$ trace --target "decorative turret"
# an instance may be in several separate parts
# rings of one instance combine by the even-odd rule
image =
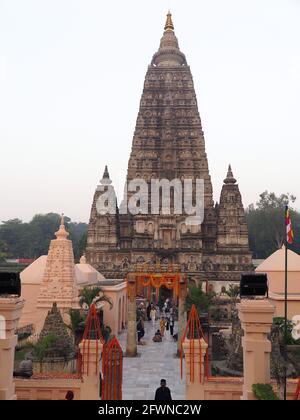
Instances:
[[[232,168],[231,170],[231,165],[229,164],[227,175],[225,179],[224,180],[224,184],[234,184],[236,183],[236,179],[233,177]]]
[[[88,232],[86,252],[85,254],[86,262],[92,265],[99,270],[103,270],[103,267],[98,259],[94,257],[93,248],[97,246],[97,249],[107,250],[110,248],[116,248],[118,243],[118,210],[115,191],[111,181],[107,165],[106,165],[100,184],[98,185],[94,194],[93,202],[91,210]],[[115,203],[111,212],[104,213],[100,212],[99,201],[98,201],[101,195],[108,190],[115,199]],[[109,267],[109,263],[105,264],[106,268]]]
[[[55,233],[56,238],[57,236],[57,240],[66,240],[69,235],[70,234],[66,231],[64,221],[64,214],[62,214],[61,219],[59,230],[56,232]]]
[[[170,11],[169,9],[167,16],[166,24],[165,25],[164,30],[166,31],[170,31],[168,30],[174,31],[174,26],[172,20],[172,16],[170,12]]]
[[[249,250],[248,237],[248,233],[244,210],[240,191],[232,172],[231,166],[229,164],[227,175],[224,180],[224,184],[221,191],[220,202],[216,208],[217,216],[217,244],[218,252],[222,252],[223,254],[220,258],[222,264],[235,264],[237,270],[238,268],[237,262],[244,267],[244,271],[251,269],[251,254]]]
[[[167,17],[166,24],[165,24],[163,37],[161,38],[160,45],[158,52],[154,55],[152,61],[152,65],[160,67],[176,67],[186,65],[186,59],[184,54],[180,51],[178,41],[175,35],[174,30],[174,26],[172,20],[172,16],[169,10]]]
[[[112,180],[111,182],[110,178],[107,165],[105,165],[105,169],[103,175],[103,176],[100,182],[101,185],[108,185],[112,183]]]

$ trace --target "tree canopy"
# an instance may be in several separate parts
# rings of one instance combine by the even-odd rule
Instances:
[[[0,225],[0,261],[2,257],[16,258],[36,258],[42,255],[47,255],[50,241],[56,238],[54,234],[58,229],[61,217],[58,213],[49,213],[47,214],[36,214],[30,222],[26,223],[19,219],[12,219],[4,221]],[[70,218],[65,217],[65,222],[66,228],[70,235],[68,239],[72,240],[75,258],[77,261],[84,251],[86,239],[87,224],[72,222]]]
[[[286,233],[285,222],[285,206],[289,205],[294,235],[294,244],[290,247],[298,253],[300,252],[300,213],[295,210],[291,207],[295,201],[296,197],[289,193],[278,196],[274,193],[270,193],[266,191],[260,194],[260,200],[255,204],[251,204],[246,210],[246,218],[248,226],[250,250],[253,252],[253,258],[266,258],[282,246],[284,242]]]

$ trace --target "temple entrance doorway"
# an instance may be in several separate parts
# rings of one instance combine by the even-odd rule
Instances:
[[[173,299],[173,294],[172,290],[171,290],[164,286],[161,286],[159,293],[159,301],[157,303],[160,305],[168,299],[171,300]],[[174,303],[176,303],[175,301]]]
[[[137,300],[143,296],[149,303],[154,302],[158,303],[159,299],[163,302],[169,297],[174,303],[178,303],[178,330],[177,334],[178,344],[178,350],[180,345],[180,341],[184,331],[186,320],[185,302],[187,289],[187,274],[182,274],[179,270],[175,271],[173,265],[164,271],[144,271],[129,273],[126,279],[127,283],[128,309],[127,337],[126,352],[127,357],[137,357]]]

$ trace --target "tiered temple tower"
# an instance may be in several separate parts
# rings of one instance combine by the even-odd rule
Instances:
[[[51,240],[44,273],[37,301],[37,308],[40,313],[40,324],[38,329],[40,329],[43,324],[46,315],[51,308],[54,302],[56,302],[60,310],[65,313],[72,308],[79,308],[78,299],[78,291],[75,272],[72,242],[66,238],[70,234],[66,231],[64,223],[64,217],[62,216],[59,230],[55,233],[56,239]]]
[[[181,179],[204,179],[204,223],[191,226],[185,223],[186,215],[162,214],[161,207],[158,215],[150,214],[126,215],[117,213],[113,215],[100,215],[96,210],[96,203],[100,193],[96,190],[91,212],[86,253],[88,262],[107,277],[124,277],[127,271],[139,264],[147,263],[150,270],[158,261],[162,264],[179,264],[182,270],[187,272],[191,281],[238,281],[242,271],[252,270],[252,262],[248,244],[248,235],[241,198],[238,187],[230,169],[224,182],[219,205],[214,205],[212,187],[209,171],[204,138],[191,71],[184,54],[180,51],[173,24],[171,15],[169,12],[158,52],[154,54],[146,75],[128,166],[127,182],[136,179],[144,179],[150,187],[151,179]],[[101,184],[111,182],[106,167]]]

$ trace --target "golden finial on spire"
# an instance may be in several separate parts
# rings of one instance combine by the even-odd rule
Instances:
[[[172,15],[169,9],[167,16],[166,24],[165,25],[164,30],[167,31],[174,31],[174,26],[172,20]]]

